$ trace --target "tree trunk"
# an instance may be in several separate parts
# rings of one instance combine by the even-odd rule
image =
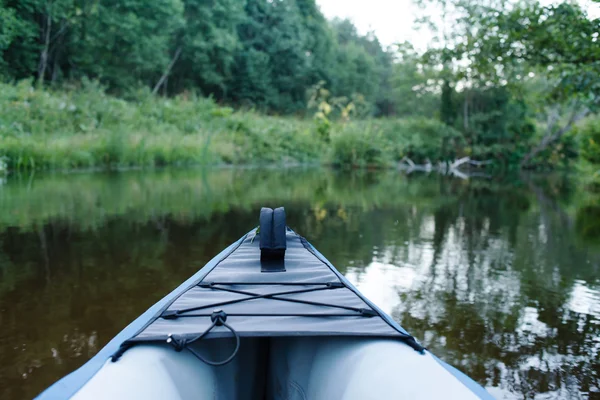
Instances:
[[[183,47],[179,46],[176,51],[173,58],[167,67],[160,79],[157,83],[153,89],[152,94],[156,94],[160,88],[166,80],[172,68],[181,54],[182,48]]]
[[[455,110],[453,106],[452,95],[453,88],[450,86],[450,82],[445,78],[442,86],[440,116],[442,121],[447,125],[452,126],[455,118]]]
[[[584,108],[578,112],[578,107],[575,105],[571,116],[565,126],[553,132],[554,127],[559,117],[557,110],[553,110],[549,115],[548,122],[548,126],[546,130],[546,134],[542,139],[539,144],[534,147],[523,159],[520,164],[521,169],[522,168],[526,167],[535,156],[561,137],[572,128],[574,124],[586,116],[589,112],[589,108]]]
[[[55,56],[53,61],[53,65],[51,75],[51,81],[52,83],[56,82],[56,81],[58,77],[58,72],[59,68],[58,63],[58,58],[59,57]]]
[[[50,37],[52,20],[51,19],[50,11],[49,9],[46,22],[44,44],[40,57],[40,63],[38,69],[38,81],[40,85],[43,85],[46,70],[48,61],[48,55],[50,43]]]
[[[53,83],[57,81],[59,77],[60,67],[59,63],[62,47],[64,43],[62,34],[65,32],[69,24],[68,22],[62,21],[61,26],[57,33],[52,36],[51,41],[52,44],[48,53],[53,53],[52,60],[52,67],[50,72],[51,76],[51,82]]]
[[[463,107],[463,123],[464,131],[467,132],[469,128],[469,94],[468,90],[465,90],[465,95]]]

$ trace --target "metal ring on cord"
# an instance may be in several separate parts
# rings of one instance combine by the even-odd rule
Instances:
[[[222,366],[232,361],[237,354],[240,346],[240,339],[239,335],[231,326],[226,323],[227,315],[223,310],[214,310],[210,317],[212,322],[211,326],[200,335],[190,340],[184,338],[180,339],[177,339],[170,333],[166,342],[174,346],[176,351],[181,351],[186,348],[189,351],[200,360],[205,363],[212,366]],[[187,345],[202,339],[216,326],[223,326],[230,330],[236,340],[236,345],[232,354],[226,359],[222,361],[211,361],[206,359]]]

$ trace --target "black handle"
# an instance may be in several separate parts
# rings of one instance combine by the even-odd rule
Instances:
[[[260,235],[260,243],[261,255],[263,249],[267,250],[272,248],[273,238],[273,209],[264,207],[261,208],[259,222],[260,220],[260,227],[259,231]]]
[[[261,270],[264,272],[275,272],[286,271],[283,262],[285,255],[286,247],[286,219],[284,207],[273,209],[263,207],[260,212],[260,238],[261,262]]]

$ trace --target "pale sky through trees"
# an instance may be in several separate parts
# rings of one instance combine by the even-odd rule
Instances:
[[[414,31],[414,20],[419,10],[414,4],[412,0],[317,0],[323,14],[328,18],[338,17],[351,19],[362,34],[373,30],[384,46],[391,45],[398,42],[409,41],[419,50],[425,50],[429,42],[432,38],[431,34],[425,31]],[[600,3],[594,3],[590,0],[579,0],[591,18],[600,18]],[[555,1],[541,0],[541,4],[559,3]]]
[[[317,0],[323,14],[328,18],[338,17],[351,19],[362,34],[373,30],[385,47],[398,42],[409,41],[419,48],[426,48],[429,37],[414,30],[414,18],[418,8],[413,4],[412,0]]]

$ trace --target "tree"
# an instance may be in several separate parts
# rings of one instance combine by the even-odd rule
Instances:
[[[526,168],[536,155],[549,146],[554,144],[580,120],[590,113],[597,113],[600,108],[600,44],[597,39],[600,28],[600,19],[590,20],[582,9],[576,4],[566,3],[544,7],[535,3],[515,9],[503,23],[510,28],[510,38],[514,46],[520,45],[524,47],[519,55],[523,61],[535,67],[544,68],[546,75],[553,85],[544,102],[547,118],[546,130],[540,140],[522,160],[521,165]]]
[[[335,19],[332,22],[332,27],[337,39],[335,70],[332,80],[331,91],[337,96],[344,96],[349,98],[356,94],[363,95],[367,102],[374,105],[377,99],[377,93],[381,83],[376,59],[378,42],[374,44],[369,37],[359,35],[351,21]]]
[[[3,22],[0,29],[4,31],[3,56],[5,63],[5,75],[14,79],[22,79],[37,75],[42,48],[41,41],[44,36],[38,20],[44,25],[49,21],[44,11],[44,7],[47,3],[37,0],[11,1],[5,0],[3,8]],[[45,7],[46,12],[53,7]]]
[[[169,63],[175,50],[170,47],[174,36],[183,24],[183,3],[179,0],[155,0],[151,2],[140,0],[107,0],[94,4],[90,12],[90,18],[78,25],[75,29],[71,46],[76,46],[79,51],[72,50],[71,59],[75,66],[72,74],[101,80],[112,88],[118,90],[126,90],[140,83],[153,87]]]
[[[237,34],[237,25],[243,20],[244,14],[243,3],[235,0],[184,0],[184,13],[185,23],[175,35],[171,48],[174,60],[178,49],[181,55],[175,61],[172,72],[171,87],[171,92],[176,93],[191,87],[197,87],[206,95],[212,95],[219,99],[227,98],[236,52],[240,46],[240,41]]]
[[[395,55],[396,60],[393,65],[393,72],[391,77],[389,86],[392,93],[392,100],[394,108],[394,114],[401,117],[412,116],[424,116],[432,118],[437,115],[440,101],[436,92],[437,89],[436,84],[441,74],[428,64],[423,63],[420,56],[414,49],[410,43],[402,43],[397,45],[397,49]],[[454,109],[451,109],[451,112],[454,116]],[[451,104],[447,100],[445,104]],[[443,110],[441,115],[445,115]]]
[[[151,0],[0,0],[0,74],[7,79],[35,78],[40,85],[76,82],[85,78],[99,81],[114,93],[123,94],[141,85],[168,95],[194,90],[222,101],[259,107],[266,110],[287,113],[305,111],[307,89],[322,81],[335,96],[359,99],[362,95],[370,107],[375,106],[376,115],[388,115],[394,112],[395,97],[391,85],[393,78],[393,54],[383,49],[375,34],[360,35],[350,21],[336,21],[330,24],[319,10],[315,0]]]
[[[520,163],[522,168],[530,166],[536,155],[553,145],[579,121],[591,112],[597,112],[600,104],[600,46],[597,39],[600,28],[600,20],[590,20],[582,9],[576,4],[564,3],[557,5],[543,6],[536,1],[519,2],[507,11],[497,8],[474,12],[475,7],[469,8],[468,14],[478,18],[478,32],[471,36],[464,49],[471,59],[471,69],[490,82],[506,85],[514,91],[527,79],[540,74],[547,83],[543,95],[538,98],[546,122],[544,131],[537,143],[533,144]]]
[[[296,0],[303,22],[305,29],[305,49],[307,57],[307,70],[306,74],[307,84],[307,88],[322,81],[331,84],[332,77],[335,73],[335,57],[336,45],[334,33],[330,27],[328,22],[320,11],[314,0]]]
[[[15,14],[15,10],[10,8],[6,7],[3,0],[0,0],[0,77],[9,75],[8,64],[4,59],[4,52],[11,44],[15,39],[18,34],[19,24]]]
[[[529,144],[529,149],[519,162],[522,167],[530,166],[536,156],[555,143],[587,114],[598,111],[600,79],[600,47],[597,38],[600,20],[590,20],[582,9],[575,4],[565,3],[559,5],[543,6],[534,0],[509,3],[494,1],[468,1],[457,0],[447,3],[455,20],[452,32],[445,36],[444,48],[431,49],[430,53],[450,51],[452,55],[452,65],[457,80],[463,88],[463,131],[472,131],[470,120],[474,93],[492,87],[504,87],[516,102],[526,106],[538,106],[524,103],[523,84],[532,77],[542,75],[548,84],[543,96],[539,96],[540,106],[547,122],[543,133],[538,142]]]
[[[265,0],[249,0],[245,5],[246,17],[238,28],[238,34],[242,45],[236,57],[236,64],[233,85],[235,89],[233,96],[237,101],[251,100],[261,106],[286,112],[294,111],[304,107],[306,83],[308,74],[307,35],[297,4],[294,0],[269,1]]]

